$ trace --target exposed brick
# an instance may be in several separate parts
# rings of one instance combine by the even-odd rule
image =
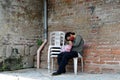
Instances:
[[[114,60],[114,57],[106,57],[108,56],[104,57],[104,56],[99,58],[101,59],[99,60],[104,61],[110,61]]]
[[[96,66],[85,65],[84,70],[85,72],[92,73],[100,73],[100,68]]]
[[[110,62],[106,62],[106,64],[117,65],[119,65],[119,62],[115,62],[109,61]]]
[[[120,61],[120,54],[116,55],[114,55],[115,60],[114,58],[114,60],[116,61]]]
[[[98,64],[105,64],[105,62],[101,61],[94,61],[91,63]]]
[[[114,69],[106,68],[102,68],[101,71],[102,69],[102,73],[115,73],[115,70]]]
[[[120,49],[120,26],[120,19],[119,15],[120,11],[119,4],[118,5],[119,1],[117,0],[82,0],[63,0],[59,1],[53,0],[48,0],[55,3],[48,3],[49,5],[49,13],[50,11],[48,18],[48,32],[61,30],[66,32],[69,31],[73,31],[77,33],[75,34],[79,34],[82,36],[85,41],[84,53],[83,58],[84,56],[84,66],[85,72],[94,73],[116,72],[120,72]],[[42,59],[45,60],[47,56],[47,54],[43,54],[42,57],[43,55]],[[72,61],[67,67],[67,68],[72,69],[71,65],[72,65]],[[41,63],[44,64],[45,64],[45,62]]]
[[[63,0],[67,3],[71,3],[73,1],[71,0]]]
[[[113,54],[119,54],[120,56],[120,50],[118,49],[112,49],[111,52]]]

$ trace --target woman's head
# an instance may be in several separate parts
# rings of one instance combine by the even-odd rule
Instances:
[[[65,39],[68,41],[73,41],[75,37],[74,38],[75,33],[73,32],[67,32],[65,35]]]

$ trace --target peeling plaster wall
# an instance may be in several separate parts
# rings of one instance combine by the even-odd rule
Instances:
[[[15,54],[12,51],[15,49],[17,49],[18,53],[19,54],[24,57],[26,57],[25,60],[23,60],[23,65],[25,62],[25,66],[29,59],[27,61],[26,58],[27,58],[31,56],[35,55],[38,47],[36,43],[37,38],[38,39],[42,39],[43,35],[43,2],[42,0],[0,0],[0,62],[1,62],[5,59],[10,57],[10,56]],[[33,62],[32,65],[33,67]],[[27,67],[26,65],[25,67]]]

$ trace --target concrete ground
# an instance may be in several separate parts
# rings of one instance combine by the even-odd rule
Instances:
[[[56,76],[51,76],[51,73],[48,73],[47,69],[36,69],[32,68],[34,69],[27,69],[12,71],[0,72],[0,80],[120,80],[120,76],[119,72],[118,74],[108,74],[110,73],[106,74],[94,74],[80,73],[79,71],[78,75],[74,75],[74,73],[70,72],[68,72],[65,74],[60,75]]]

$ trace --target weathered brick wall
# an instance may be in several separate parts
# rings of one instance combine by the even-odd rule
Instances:
[[[43,15],[43,0],[0,0],[0,61],[1,63],[4,59],[8,58],[13,54],[15,54],[12,52],[15,52],[14,50],[16,49],[16,52],[19,54],[22,56],[23,56],[23,63],[24,67],[25,67],[29,66],[29,62],[31,67],[33,65],[32,61],[30,64],[29,57],[32,56],[32,60],[37,50],[38,45],[37,47],[36,41],[37,39],[41,39],[43,35],[43,19],[42,21]],[[27,64],[28,62],[28,66]]]
[[[120,72],[120,30],[119,32],[120,26],[120,0],[48,0],[48,17],[49,15],[48,22],[48,30],[49,32],[57,30],[68,31],[73,31],[77,33],[75,34],[79,34],[84,37],[85,42],[84,55],[84,71],[90,73],[101,73],[112,72],[112,73],[116,72]],[[43,54],[42,59],[43,57],[43,61],[42,66],[44,67],[46,66],[47,67],[46,61],[45,60],[47,59],[47,52],[45,52],[46,54]]]

